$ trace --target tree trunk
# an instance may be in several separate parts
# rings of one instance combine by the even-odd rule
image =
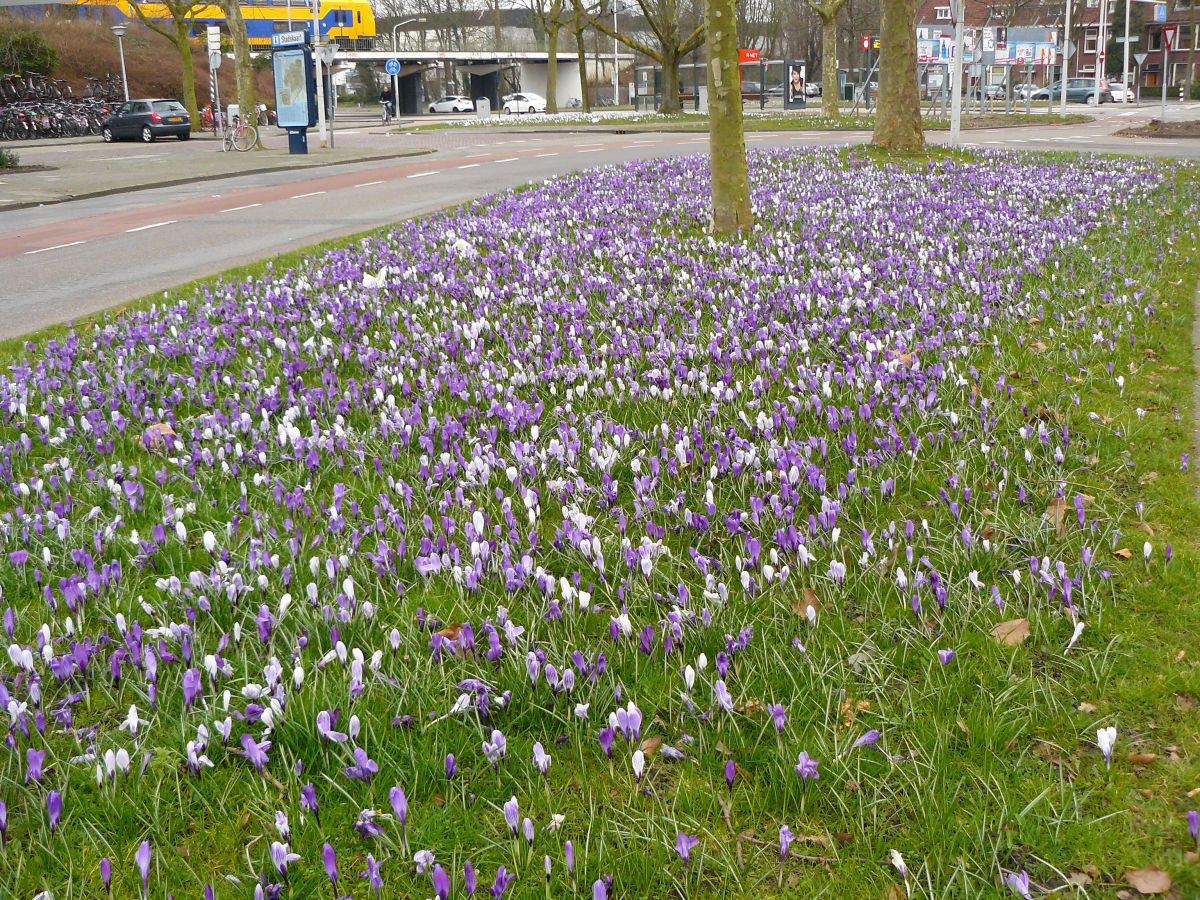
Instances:
[[[837,58],[837,28],[836,10],[831,13],[819,13],[822,27],[822,112],[825,117],[836,119],[840,117],[840,103]]]
[[[662,53],[662,90],[659,111],[665,115],[679,114],[681,110],[679,95],[679,85],[678,72],[680,57],[676,46],[664,46]]]
[[[916,30],[916,12],[917,0],[882,0],[881,43],[879,66],[879,96],[873,140],[874,145],[892,149],[911,149],[924,146],[917,75]]]
[[[753,219],[750,199],[743,125],[739,71],[738,38],[736,24],[736,0],[707,0],[705,10],[710,149],[712,229],[717,235],[729,235],[751,227]]]
[[[590,97],[588,87],[587,64],[582,17],[577,14],[575,22],[575,38],[577,49],[577,60],[581,91],[581,102],[584,112],[591,112]]]
[[[180,55],[183,99],[192,123],[193,130],[198,130],[200,121],[198,111],[192,50],[191,43],[189,39],[189,21],[176,22],[175,29],[176,34],[174,42]]]
[[[560,26],[556,18],[547,20],[546,26],[548,51],[546,113],[553,114],[558,113],[557,98],[557,56],[558,38]]]
[[[233,44],[238,103],[242,118],[247,123],[257,125],[257,100],[255,91],[253,66],[245,23],[238,0],[224,0],[221,6],[225,13]],[[263,149],[261,142],[256,139],[254,149]]]

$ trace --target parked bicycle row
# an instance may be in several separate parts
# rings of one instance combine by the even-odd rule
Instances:
[[[77,99],[19,103],[0,106],[0,140],[10,141],[49,138],[75,137],[100,134],[102,124],[113,111],[114,105],[98,99],[84,100]]]
[[[27,73],[23,75],[11,74],[0,76],[0,107],[21,103],[77,99],[69,82],[35,73]],[[82,99],[96,99],[116,102],[123,97],[122,81],[110,73],[106,79],[87,77]]]

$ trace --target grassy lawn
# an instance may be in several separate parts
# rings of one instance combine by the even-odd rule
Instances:
[[[933,151],[896,158],[867,149],[752,154],[758,231],[729,246],[707,237],[704,158],[647,161],[588,171],[225,274],[84,322],[0,346],[0,587],[8,648],[0,663],[10,751],[0,756],[0,895],[104,898],[100,859],[112,860],[114,897],[139,896],[138,847],[146,844],[149,897],[253,897],[256,883],[283,897],[375,897],[367,870],[379,862],[383,896],[433,896],[444,866],[452,897],[467,897],[464,862],[474,866],[485,897],[500,865],[515,876],[504,897],[791,897],[1014,896],[1004,878],[1027,873],[1031,892],[1117,896],[1132,869],[1162,869],[1179,897],[1200,896],[1200,875],[1185,815],[1200,804],[1199,658],[1200,504],[1191,467],[1193,291],[1200,273],[1200,188],[1194,167],[1114,158]],[[1117,728],[1109,765],[1098,748],[1098,728]],[[321,861],[326,844],[337,865],[336,892]],[[298,855],[280,875],[270,848]],[[795,836],[781,862],[780,827]]]

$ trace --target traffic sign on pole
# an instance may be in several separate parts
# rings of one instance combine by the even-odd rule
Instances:
[[[210,53],[215,52],[220,52],[221,46],[221,32],[219,26],[211,25],[206,29],[207,44],[207,48]]]
[[[1140,67],[1148,56],[1148,52],[1138,52],[1133,55],[1136,65]]]
[[[217,52],[209,52],[209,68],[214,71],[220,68],[223,58],[221,53]]]
[[[398,59],[394,58],[386,60],[385,69],[386,73],[390,76],[395,76],[399,74],[401,69],[401,65]]]

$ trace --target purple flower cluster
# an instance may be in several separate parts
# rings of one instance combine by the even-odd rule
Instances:
[[[261,882],[319,864],[293,851],[292,828],[315,829],[327,882],[338,896],[349,890],[330,837],[354,828],[370,850],[361,877],[379,897],[385,876],[427,879],[436,897],[477,890],[471,861],[459,876],[435,862],[482,848],[407,849],[433,787],[404,783],[387,790],[390,813],[373,808],[381,786],[404,780],[390,742],[413,731],[471,735],[421,763],[444,774],[435,789],[451,796],[495,791],[496,834],[509,833],[515,859],[495,872],[489,895],[500,898],[543,843],[575,883],[574,845],[552,837],[560,823],[521,818],[514,769],[547,798],[580,756],[647,794],[660,789],[659,768],[702,755],[701,735],[758,714],[807,797],[824,788],[833,766],[899,745],[889,729],[797,736],[796,697],[752,700],[746,668],[785,660],[731,609],[780,602],[817,640],[825,613],[801,597],[805,587],[831,597],[863,589],[921,617],[1018,591],[1068,608],[1107,572],[1031,550],[1008,568],[977,562],[996,552],[983,532],[985,506],[1004,503],[1036,524],[1043,510],[1031,495],[1075,454],[1068,428],[1014,423],[1011,384],[979,372],[1046,307],[1036,276],[1162,184],[1161,171],[1135,161],[1032,161],[1001,154],[910,168],[882,167],[839,151],[753,153],[754,232],[726,245],[707,237],[706,160],[694,156],[592,170],[428,218],[256,280],[224,283],[34,345],[0,380],[0,584],[9,643],[0,681],[8,744],[24,762],[21,817],[45,817],[52,840],[81,839],[89,811],[68,807],[80,746],[110,794],[131,778],[168,783],[228,766],[249,780],[292,787],[298,805],[266,825]],[[934,503],[950,528],[881,514],[914,468],[947,457]],[[641,696],[635,672],[650,657],[683,679],[678,700]],[[710,773],[731,797],[757,774],[730,758]],[[701,837],[666,824],[683,867],[705,860]],[[320,799],[352,798],[358,814],[330,824],[319,815]],[[136,851],[137,880],[146,894],[154,857],[147,842]],[[589,860],[594,897],[615,890]],[[1090,327],[1083,299],[1063,327]],[[643,733],[671,729],[658,755]],[[417,699],[406,685],[419,672],[428,690]],[[949,647],[930,654],[953,674]],[[11,828],[0,796],[0,842]]]

